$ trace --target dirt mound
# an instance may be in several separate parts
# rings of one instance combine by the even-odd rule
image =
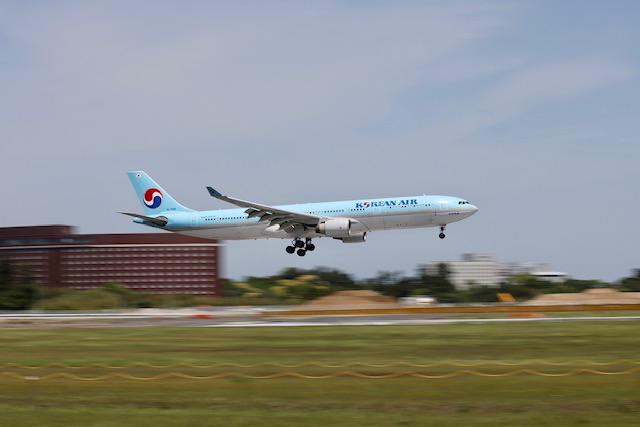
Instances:
[[[385,296],[377,292],[368,290],[355,290],[351,291],[340,291],[324,297],[322,297],[304,304],[305,307],[339,307],[344,308],[347,306],[351,307],[355,306],[359,308],[363,306],[374,307],[378,308],[383,307],[395,307],[399,306],[394,298]]]
[[[577,304],[640,304],[640,292],[622,292],[609,288],[603,288],[601,289],[592,289],[584,291],[581,293],[574,293],[552,294],[540,295],[526,303],[532,305],[554,305]]]

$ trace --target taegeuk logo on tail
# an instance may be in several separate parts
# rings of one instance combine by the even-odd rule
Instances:
[[[144,198],[144,203],[148,208],[152,209],[156,209],[161,205],[163,200],[163,196],[161,191],[155,188],[151,188],[145,191]]]

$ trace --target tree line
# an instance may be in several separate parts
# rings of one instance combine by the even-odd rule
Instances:
[[[569,279],[559,282],[552,282],[530,275],[522,274],[513,276],[505,281],[494,286],[487,286],[470,283],[463,289],[455,288],[450,279],[450,272],[446,263],[440,263],[435,273],[430,274],[420,271],[411,276],[405,276],[399,272],[384,271],[369,279],[357,280],[342,271],[326,268],[318,268],[309,270],[289,268],[276,275],[268,277],[250,277],[241,282],[225,281],[225,295],[261,297],[284,297],[308,300],[320,297],[341,290],[357,290],[362,289],[373,290],[387,296],[398,298],[414,296],[431,296],[441,303],[482,303],[497,302],[497,293],[509,293],[517,300],[521,301],[530,299],[540,294],[555,293],[577,293],[589,289],[615,286],[602,281]],[[624,279],[615,285],[620,291],[640,291],[640,270],[636,270],[635,275]]]
[[[82,309],[89,310],[130,307],[177,307],[199,305],[266,305],[297,304],[343,290],[373,290],[387,296],[398,298],[414,296],[431,296],[441,303],[482,303],[497,302],[497,293],[509,293],[518,301],[528,300],[540,294],[553,293],[576,293],[589,289],[615,286],[620,291],[640,291],[640,269],[634,271],[633,275],[613,284],[595,280],[584,280],[568,279],[558,283],[546,281],[530,275],[516,275],[494,286],[483,286],[470,283],[466,289],[458,289],[450,282],[450,272],[446,263],[438,265],[437,271],[431,274],[420,271],[413,275],[406,276],[399,272],[382,271],[372,278],[358,280],[340,270],[323,267],[311,269],[287,268],[275,275],[266,277],[249,277],[241,281],[221,279],[225,297],[198,297],[190,295],[156,295],[132,292],[117,282],[110,282],[99,288],[90,290],[74,290],[58,288],[42,288],[38,286],[27,268],[11,264],[8,260],[0,260],[0,310],[15,310],[38,309],[59,310]]]

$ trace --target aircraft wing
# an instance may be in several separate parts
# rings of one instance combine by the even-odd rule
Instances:
[[[206,187],[212,197],[219,199],[240,207],[246,208],[245,213],[247,213],[249,218],[257,217],[262,221],[269,221],[270,225],[278,225],[280,229],[290,233],[294,229],[296,225],[302,225],[312,227],[316,227],[321,221],[322,217],[318,215],[290,211],[233,198],[223,195],[211,187]]]

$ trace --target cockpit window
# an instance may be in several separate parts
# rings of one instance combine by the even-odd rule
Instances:
[[[458,204],[460,205],[467,204],[471,204],[467,201],[459,201]]]

